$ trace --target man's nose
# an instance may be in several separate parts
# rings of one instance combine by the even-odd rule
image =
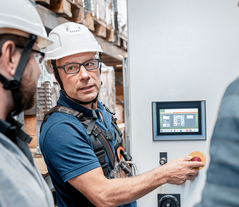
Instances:
[[[89,73],[88,72],[83,65],[81,65],[79,73],[80,77],[80,79],[84,79],[89,78]]]

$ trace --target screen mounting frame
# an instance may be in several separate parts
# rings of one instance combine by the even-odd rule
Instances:
[[[156,102],[152,102],[152,121],[153,137],[153,141],[174,141],[189,140],[193,141],[200,140],[206,140],[206,101],[204,100],[202,101],[174,101]],[[198,125],[199,131],[197,132],[175,132],[169,133],[171,132],[164,133],[160,132],[160,109],[189,109],[196,108],[198,109]]]

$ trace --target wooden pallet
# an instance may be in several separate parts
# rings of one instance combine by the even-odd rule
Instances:
[[[46,6],[50,4],[50,0],[34,0],[35,2],[44,6]]]
[[[85,17],[84,24],[89,30],[94,31],[94,20],[92,16],[92,12],[88,11],[86,15],[85,13]]]
[[[95,20],[94,21],[94,29],[93,33],[97,36],[100,36],[106,38],[106,25],[104,24],[101,23],[103,22],[99,22]]]
[[[49,9],[58,14],[64,17],[72,17],[71,8],[71,3],[67,0],[51,0],[50,2]]]
[[[27,145],[31,148],[36,148],[37,144],[37,124],[36,115],[25,115],[24,120],[24,130],[28,135],[32,137],[32,141]]]
[[[75,4],[71,4],[71,7],[72,17],[68,17],[67,19],[71,21],[76,23],[80,23],[83,24],[85,20],[84,9],[84,8],[80,6]]]
[[[107,28],[106,29],[106,39],[105,37],[106,41],[110,42],[114,42],[115,40],[115,34],[113,29]]]
[[[84,18],[84,13],[83,4],[82,0],[34,0],[35,2],[44,6],[56,13],[64,17],[69,18],[73,18],[69,20],[79,23],[82,23]]]
[[[125,50],[127,50],[127,40],[123,35],[116,31],[115,34],[115,40],[114,44],[119,47]]]
[[[121,46],[122,48],[126,50],[127,50],[127,40],[125,38],[121,37],[120,36]]]
[[[115,40],[114,33],[114,29],[111,27],[107,27],[106,23],[97,19],[96,17],[93,17],[91,12],[89,12],[85,15],[85,19],[84,24],[88,29],[92,31],[92,33],[96,35],[97,36],[103,37],[105,39],[110,42],[114,42]]]
[[[84,13],[83,3],[82,0],[36,0],[34,1],[45,6],[49,9],[73,22],[84,24],[91,32],[97,36],[102,37],[106,40],[106,41],[111,42],[119,41],[118,46],[121,47],[121,44],[125,45],[123,40],[115,38],[115,33],[113,27],[113,25],[107,25],[104,21],[99,19],[97,16],[93,16],[91,12],[89,10],[87,14]],[[120,41],[122,42],[124,43],[120,43]]]
[[[34,161],[38,169],[42,175],[44,175],[48,173],[48,170],[44,160],[43,155],[39,154],[36,154],[36,148],[30,148],[30,150],[32,154]]]
[[[79,7],[83,7],[83,0],[68,0],[70,3],[74,5]]]

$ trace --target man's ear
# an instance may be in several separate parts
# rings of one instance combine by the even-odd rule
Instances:
[[[17,50],[14,42],[9,40],[5,42],[4,43],[1,50],[1,54],[0,59],[1,57],[1,63],[4,68],[5,68],[6,74],[3,74],[7,77],[5,78],[9,78],[13,77],[16,71],[17,66],[20,58],[20,55]]]

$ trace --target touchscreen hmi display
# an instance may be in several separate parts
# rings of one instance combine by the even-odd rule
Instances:
[[[183,109],[161,109],[159,110],[160,116],[160,132],[163,133],[168,133],[173,132],[171,133],[180,132],[187,132],[185,133],[192,132],[199,132],[198,113],[198,108],[187,108]]]
[[[179,102],[153,102],[152,104],[153,108],[152,113],[153,111],[153,134],[154,140],[191,140],[206,139],[206,129],[205,106],[205,101],[181,101]]]

